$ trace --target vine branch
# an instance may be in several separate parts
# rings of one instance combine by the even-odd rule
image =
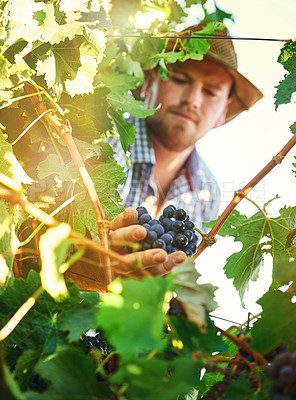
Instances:
[[[96,219],[102,247],[108,250],[108,235],[110,223],[105,215],[101,205],[92,180],[87,170],[75,143],[72,136],[72,129],[69,121],[67,119],[65,124],[63,124],[53,115],[49,113],[45,113],[46,109],[44,102],[40,98],[36,92],[36,96],[32,96],[31,100],[35,108],[40,115],[44,113],[44,118],[57,130],[65,142],[78,171],[84,187],[87,193],[91,203]],[[108,285],[113,279],[110,259],[107,254],[103,255],[100,252],[100,260],[104,268],[106,279],[106,285]],[[34,93],[34,89],[29,84],[25,84],[25,89],[27,93]]]
[[[241,189],[237,190],[234,194],[234,197],[222,213],[210,231],[205,235],[203,235],[203,239],[200,244],[196,253],[194,256],[194,260],[208,247],[214,243],[215,243],[215,237],[227,219],[242,199],[246,197],[249,192],[274,168],[281,163],[287,154],[293,147],[296,143],[296,135],[293,135],[292,137],[286,144],[258,174],[248,183]]]

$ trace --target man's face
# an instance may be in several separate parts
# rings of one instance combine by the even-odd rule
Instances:
[[[144,88],[146,101],[149,108],[154,108],[161,104],[160,109],[153,115],[147,118],[147,126],[150,135],[154,135],[166,148],[176,151],[181,151],[189,147],[191,147],[211,129],[224,123],[226,112],[231,99],[229,95],[233,81],[231,76],[223,66],[210,60],[197,61],[191,60],[168,65],[169,72],[167,81],[162,80],[157,71],[153,70],[147,78],[146,85]]]

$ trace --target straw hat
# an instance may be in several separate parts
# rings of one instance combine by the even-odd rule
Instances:
[[[230,121],[242,112],[247,110],[263,97],[263,94],[246,78],[238,72],[237,57],[232,40],[227,38],[225,39],[211,39],[209,51],[207,52],[206,57],[225,66],[234,79],[234,85],[232,91],[233,102],[231,102],[226,116],[225,123]],[[196,33],[204,28],[205,24],[201,24],[189,27],[178,34],[181,36],[191,34],[197,37]],[[214,36],[230,36],[229,32],[225,25],[225,29],[221,30],[214,30]],[[170,51],[175,44],[175,40],[169,40],[166,51]],[[178,46],[175,50],[179,50]]]

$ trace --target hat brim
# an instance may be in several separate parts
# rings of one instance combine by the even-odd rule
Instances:
[[[208,58],[224,66],[228,71],[234,80],[234,86],[232,92],[232,97],[233,99],[229,106],[225,119],[225,123],[229,122],[237,116],[242,112],[247,110],[253,106],[256,102],[260,100],[263,96],[262,92],[251,82],[236,70],[224,62],[218,57],[210,51],[206,54],[205,58]]]

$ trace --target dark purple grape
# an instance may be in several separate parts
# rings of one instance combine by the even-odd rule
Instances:
[[[167,252],[170,254],[179,250],[172,244],[171,244],[167,246]]]
[[[285,386],[289,386],[296,381],[296,371],[294,367],[290,365],[285,365],[285,366],[281,368],[279,375],[279,381],[280,385]]]
[[[175,233],[177,232],[171,231],[166,232],[171,235],[173,239],[174,240],[177,236],[179,234]]]
[[[178,236],[177,237],[174,241],[174,245],[178,248],[180,249],[184,249],[188,244],[188,238],[184,235],[182,234]]]
[[[191,240],[190,241],[194,243],[197,243],[199,239],[196,233],[194,232],[193,231],[193,236]]]
[[[172,226],[172,230],[178,233],[180,233],[184,231],[185,230],[185,226],[183,222],[181,221],[173,221]]]
[[[153,242],[152,247],[153,248],[160,248],[165,249],[166,247],[166,246],[165,242],[161,239],[157,239]]]
[[[190,249],[186,248],[181,250],[188,256],[193,256],[193,253]]]
[[[146,236],[145,241],[149,243],[153,243],[158,237],[157,233],[155,231],[151,230],[149,231],[148,231]]]
[[[150,227],[149,223],[145,223],[141,226],[146,227],[144,228],[148,231],[151,229],[151,225]]]
[[[187,218],[187,214],[185,210],[181,209],[179,209],[176,211],[175,218],[178,220],[183,221]]]
[[[185,222],[185,229],[188,230],[193,231],[195,226],[193,222],[190,220],[189,220]]]
[[[173,206],[171,205],[167,207],[163,210],[163,217],[168,218],[173,218],[175,216],[176,208]]]
[[[166,217],[162,219],[161,224],[164,228],[166,233],[167,232],[170,231],[172,226],[173,221],[169,218]]]
[[[153,218],[147,213],[142,214],[139,218],[139,224],[144,225],[142,224],[149,223],[149,221]]]
[[[152,226],[160,223],[159,222],[157,219],[152,219],[148,222],[150,226]]]
[[[164,234],[160,236],[160,240],[161,239],[167,244],[165,245],[169,245],[172,244],[173,240],[173,238],[170,234],[166,233],[164,233]]]
[[[193,242],[189,242],[186,248],[186,249],[190,249],[188,250],[192,251],[193,254],[195,254],[197,250],[197,247],[195,243]]]
[[[148,212],[148,211],[145,207],[141,206],[137,207],[136,209],[138,213],[138,218],[143,214],[149,213]]]
[[[151,230],[156,232],[158,237],[160,237],[163,233],[164,235],[165,230],[164,232],[164,227],[160,224],[156,224],[158,225],[153,225],[151,228]]]
[[[186,230],[182,233],[188,238],[189,241],[191,241],[193,237],[193,231],[189,230],[184,229]]]

